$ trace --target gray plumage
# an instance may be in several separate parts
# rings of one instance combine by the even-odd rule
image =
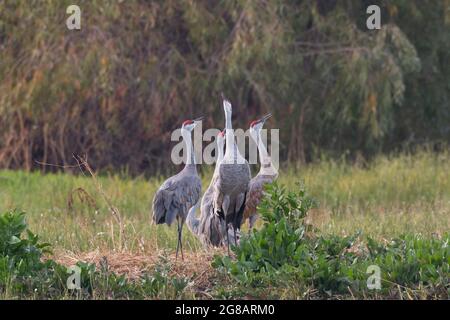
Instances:
[[[184,222],[190,209],[197,203],[200,197],[201,189],[201,181],[197,173],[196,166],[191,164],[192,165],[186,165],[184,169],[176,175],[166,180],[158,190],[153,200],[153,221],[157,224],[161,224],[165,223],[170,226],[177,217]]]
[[[219,217],[214,214],[213,205],[213,184],[217,177],[218,176],[214,175],[212,181],[201,200],[201,214],[199,224],[199,228],[198,232],[201,242],[207,245],[218,246],[222,246],[224,237],[226,231],[225,224]]]
[[[225,225],[227,230],[226,235],[228,236],[228,227],[231,223],[235,235],[240,227],[244,208],[246,195],[248,188],[248,184],[251,178],[249,165],[239,152],[235,142],[235,138],[232,126],[232,106],[230,102],[224,98],[222,93],[224,113],[225,111],[226,145],[226,151],[223,159],[219,165],[217,178],[214,182],[213,210],[218,217],[225,221]],[[230,242],[228,238],[227,244],[229,249]]]
[[[245,209],[243,215],[243,223],[248,217],[249,221],[249,228],[252,229],[258,217],[257,208],[264,194],[264,188],[266,184],[269,184],[276,180],[278,176],[278,172],[273,165],[261,138],[261,130],[266,120],[272,116],[268,114],[260,119],[252,122],[250,126],[250,135],[257,145],[258,149],[261,166],[259,173],[250,181],[249,188],[246,200]]]
[[[200,205],[200,219],[197,219],[195,213],[198,207],[198,205],[192,208],[189,212],[186,222],[188,227],[199,239],[204,246],[219,246],[226,245],[226,235],[227,229],[225,223],[225,221],[215,214],[213,205],[214,191],[214,185],[217,179],[219,165],[223,158],[224,138],[222,131],[217,137],[218,155],[215,170],[210,184],[202,197]],[[234,237],[234,233],[228,230],[230,241],[238,242]]]
[[[219,166],[217,179],[214,183],[214,199],[213,201],[214,211],[217,216],[224,221],[227,231],[225,235],[229,236],[228,227],[231,223],[233,229],[235,245],[237,242],[237,238],[242,221],[243,213],[245,206],[245,201],[249,183],[251,178],[249,163],[244,159],[243,163],[231,162],[233,163],[227,162],[226,156],[223,162]],[[237,153],[237,148],[235,154]]]
[[[193,207],[189,212],[186,223],[191,232],[195,234],[204,246],[213,246],[217,247],[227,245],[226,238],[227,240],[226,234],[227,230],[224,219],[215,214],[213,206],[213,201],[214,189],[213,187],[214,177],[212,183],[205,192],[201,200],[200,210],[201,212],[200,219],[196,219],[195,213],[198,206]],[[230,242],[237,242],[239,238],[239,231],[236,235],[236,240],[233,230],[228,230]]]
[[[266,174],[258,173],[258,175],[251,179],[249,184],[249,188],[246,200],[245,208],[242,221],[243,222],[247,219],[249,219],[249,228],[252,229],[258,217],[257,208],[264,194],[264,186],[271,183],[276,180],[277,174],[270,175]]]
[[[187,225],[189,230],[195,235],[198,236],[199,232],[199,230],[200,220],[196,218],[196,211],[198,207],[198,205],[196,205],[189,210],[186,220],[186,225]]]
[[[186,164],[183,170],[176,175],[166,180],[155,194],[152,205],[153,213],[153,221],[157,224],[166,224],[170,226],[177,219],[178,235],[178,240],[177,244],[176,257],[178,257],[178,252],[181,248],[181,254],[183,259],[182,240],[182,229],[189,211],[193,207],[198,203],[201,192],[201,182],[196,169],[194,152],[191,137],[191,133],[199,119],[195,120],[188,120],[183,123],[181,133],[187,148],[187,155]]]

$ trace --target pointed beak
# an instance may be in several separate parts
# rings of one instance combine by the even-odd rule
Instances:
[[[273,115],[270,113],[262,117],[259,121],[264,123],[267,119],[268,119]]]
[[[203,116],[200,117],[193,120],[195,122],[199,122],[205,119],[205,117]]]
[[[221,92],[221,96],[223,104],[224,107],[229,108],[231,109],[232,107],[231,102],[224,96],[223,92]]]

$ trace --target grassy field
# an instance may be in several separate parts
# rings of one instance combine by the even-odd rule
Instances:
[[[106,195],[119,210],[123,218],[124,232],[121,239],[118,225],[112,216],[103,198],[89,176],[64,174],[48,174],[7,171],[0,171],[0,212],[16,209],[26,211],[29,228],[43,240],[52,244],[55,260],[68,264],[81,260],[98,262],[105,255],[119,272],[131,275],[165,255],[172,259],[176,244],[176,227],[156,226],[150,224],[151,204],[154,193],[163,179],[128,178],[117,175],[100,176],[99,180]],[[319,229],[321,234],[349,235],[359,230],[366,235],[382,241],[407,233],[421,234],[425,237],[439,236],[450,229],[450,155],[447,151],[439,154],[420,152],[414,155],[400,155],[390,158],[382,156],[367,164],[353,165],[329,161],[303,166],[281,169],[279,183],[295,190],[297,182],[303,181],[308,192],[316,201],[317,207],[310,211],[307,220]],[[178,263],[173,269],[182,274],[191,273],[202,274],[210,269],[212,254],[205,251],[195,237],[186,228],[183,240],[189,266]],[[202,175],[204,190],[208,184],[211,174],[207,172]]]

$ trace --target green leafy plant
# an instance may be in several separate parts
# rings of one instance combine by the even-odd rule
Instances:
[[[99,267],[91,263],[77,262],[76,266],[80,268],[80,289],[71,290],[67,289],[67,280],[70,275],[66,267],[50,259],[42,260],[44,252],[50,254],[50,244],[40,242],[38,236],[28,230],[24,212],[13,211],[0,215],[0,295],[10,298],[22,297],[45,298],[60,298],[65,297],[82,299],[93,298],[109,299],[176,298],[181,297],[190,281],[183,277],[174,277],[169,274],[170,266],[168,260],[162,260],[154,272],[145,274],[139,279],[131,281],[123,275],[118,275],[111,271],[106,258],[101,262]]]
[[[43,253],[49,252],[49,248],[50,244],[46,243],[39,243],[39,237],[27,229],[27,225],[25,221],[25,212],[12,211],[0,216],[0,256],[4,257],[8,257],[13,265],[24,267],[32,267],[40,264],[40,259]],[[21,238],[22,232],[26,232],[26,238]]]
[[[306,292],[317,289],[321,295],[330,296],[335,294],[386,295],[394,295],[396,291],[406,290],[409,295],[414,295],[418,288],[424,289],[427,294],[442,297],[448,296],[450,271],[449,267],[450,259],[448,244],[449,233],[440,238],[425,238],[420,235],[406,235],[393,240],[386,244],[381,244],[370,238],[364,241],[359,233],[345,237],[334,235],[320,235],[319,231],[306,224],[305,219],[314,202],[307,195],[302,186],[296,193],[274,184],[267,187],[267,194],[259,208],[263,224],[261,228],[242,238],[240,245],[232,248],[236,256],[236,261],[227,256],[216,256],[213,266],[229,274],[232,278],[245,287],[262,288],[269,286],[279,287],[286,286],[292,293],[296,290]],[[381,290],[369,290],[367,286],[368,268],[371,264],[378,266],[381,271]]]
[[[18,292],[25,290],[30,286],[31,278],[49,266],[52,262],[42,262],[41,258],[43,254],[49,252],[49,244],[39,242],[39,237],[27,229],[27,225],[25,221],[25,212],[11,211],[0,216],[0,292],[8,288]],[[21,237],[24,232],[26,237]]]
[[[255,271],[260,271],[261,268],[268,269],[277,267],[287,263],[292,263],[293,259],[296,259],[297,250],[307,231],[312,228],[304,223],[304,219],[308,211],[313,205],[313,200],[306,196],[304,188],[300,186],[299,192],[286,192],[286,190],[276,184],[271,184],[266,189],[268,196],[263,199],[259,207],[260,216],[263,222],[262,228],[256,232],[252,232],[248,237],[243,237],[239,247],[236,247],[235,250],[238,260]]]

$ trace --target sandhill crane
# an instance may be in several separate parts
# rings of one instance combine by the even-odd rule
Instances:
[[[200,240],[205,245],[220,246],[225,244],[225,235],[226,229],[224,220],[217,216],[213,211],[213,196],[214,190],[213,186],[217,176],[219,165],[224,156],[225,131],[220,131],[216,139],[217,145],[217,156],[215,168],[211,182],[209,186],[202,197],[200,206],[201,210],[200,219],[196,218],[195,213],[198,206],[196,206],[190,209],[186,222],[188,227]],[[234,238],[234,233],[228,235],[236,242]]]
[[[201,192],[201,181],[197,173],[194,153],[191,135],[193,129],[202,118],[192,120],[187,120],[182,123],[181,134],[186,145],[187,157],[184,169],[176,175],[171,177],[164,182],[155,194],[153,201],[153,221],[157,224],[166,224],[170,226],[176,218],[178,230],[178,239],[176,253],[176,260],[180,249],[183,260],[184,258],[182,247],[182,229],[189,210],[198,203]]]
[[[257,211],[257,207],[263,197],[264,185],[271,183],[278,178],[278,171],[273,165],[271,159],[261,138],[261,131],[264,124],[267,119],[272,115],[268,114],[260,119],[253,121],[250,125],[250,135],[257,145],[260,161],[260,171],[250,182],[246,200],[245,209],[243,215],[243,223],[248,217],[249,221],[249,228],[251,231],[258,216]]]
[[[240,153],[236,145],[234,133],[232,127],[232,104],[222,96],[224,111],[225,111],[226,149],[223,159],[219,165],[217,178],[214,182],[214,190],[213,201],[214,211],[221,219],[225,220],[228,250],[229,253],[229,237],[228,228],[231,223],[235,236],[235,244],[237,244],[236,231],[240,228],[248,185],[251,177],[249,164]]]

